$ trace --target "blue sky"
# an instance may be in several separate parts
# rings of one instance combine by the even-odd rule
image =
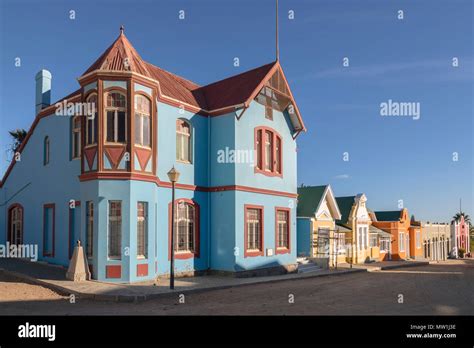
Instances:
[[[433,221],[447,221],[459,208],[460,197],[468,214],[473,214],[473,47],[473,4],[471,0],[364,1],[336,0],[280,1],[280,59],[309,132],[298,137],[298,182],[310,185],[330,183],[338,197],[363,192],[367,195],[369,207],[375,210],[397,209],[399,199],[418,218]],[[34,76],[39,69],[46,68],[53,73],[53,102],[80,87],[76,80],[118,35],[120,25],[124,24],[127,37],[145,60],[202,85],[274,61],[274,0],[251,1],[184,0],[162,1],[22,1],[0,0],[0,171],[6,171],[5,150],[9,142],[8,129],[29,128],[34,118]],[[390,100],[404,102],[418,102],[422,107],[419,121],[406,117],[381,117],[379,105]],[[349,57],[350,67],[342,68],[342,57]],[[186,20],[178,20],[178,10],[185,10]],[[452,67],[452,57],[459,57],[459,68]],[[233,66],[233,57],[239,57],[241,65],[237,68]],[[21,68],[14,67],[15,57],[21,57]],[[69,20],[70,9],[76,11],[76,20]],[[398,20],[396,12],[404,10],[404,20]],[[295,10],[295,19],[288,19],[288,10]],[[452,161],[453,152],[459,152],[459,161]],[[343,161],[343,152],[349,152],[349,162]]]

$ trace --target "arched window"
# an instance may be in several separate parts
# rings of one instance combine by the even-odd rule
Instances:
[[[50,141],[48,136],[47,135],[44,139],[43,164],[46,165],[49,163],[50,157]]]
[[[151,103],[149,99],[142,95],[137,94],[135,97],[135,144],[146,147],[150,147],[150,134],[151,124],[150,120],[151,110]]]
[[[126,99],[125,95],[119,92],[114,91],[106,93],[106,107],[105,111],[106,117],[106,125],[105,129],[106,133],[106,141],[113,143],[126,143]]]
[[[9,209],[9,213],[8,217],[9,221],[8,236],[8,241],[12,244],[18,245],[23,243],[23,207],[18,204],[13,204]]]
[[[77,116],[72,119],[72,132],[71,136],[72,140],[72,158],[75,159],[80,158],[81,154],[81,121],[80,116]]]
[[[186,199],[180,199],[175,201],[174,238],[174,250],[176,258],[180,259],[195,257],[199,257],[199,205],[192,200]],[[171,202],[170,204],[170,218],[171,216]]]
[[[191,126],[187,121],[179,119],[176,123],[176,159],[183,162],[191,163]]]
[[[87,115],[86,122],[86,145],[89,145],[96,144],[97,140],[97,104],[98,106],[97,99],[97,94],[91,94],[87,99],[87,103],[91,105],[92,108],[93,106],[93,111],[92,115]]]

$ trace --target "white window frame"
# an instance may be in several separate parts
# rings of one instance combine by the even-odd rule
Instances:
[[[97,112],[97,105],[95,105],[95,110],[94,118],[91,118],[91,115],[86,115],[85,130],[85,147],[92,146],[93,146],[97,144],[97,134],[95,134],[96,130],[94,126],[97,122],[98,113]],[[95,97],[96,100],[95,103],[98,104],[98,97],[97,93],[93,93],[87,97],[86,102],[89,103],[91,98]],[[89,123],[91,123],[91,130],[92,134],[91,139],[91,143],[88,143],[89,135]]]
[[[152,139],[151,138],[152,133],[151,131],[152,127],[151,122],[151,110],[152,106],[151,101],[148,97],[140,94],[136,94],[134,102],[135,102],[134,114],[135,116],[135,132],[138,128],[140,132],[138,142],[134,133],[134,137],[135,145],[146,148],[151,148]],[[138,101],[139,97],[140,98],[146,99],[149,104],[148,114],[143,112],[145,111],[137,109]],[[145,135],[144,126],[144,118],[148,118],[148,131],[149,143],[148,145],[144,144],[144,133]],[[136,122],[138,117],[138,123]]]
[[[406,250],[406,246],[405,233],[403,232],[399,232],[399,252],[405,252]]]
[[[184,201],[180,201],[176,205],[175,229],[174,227],[175,234],[175,253],[194,253],[196,250],[196,231],[197,211],[195,205],[189,203]],[[185,232],[185,247],[181,249],[178,248],[179,244],[179,224],[184,222]],[[180,207],[182,205],[184,205],[184,216],[181,215],[182,211]],[[190,212],[191,208],[193,210],[192,215],[192,220],[190,217]],[[191,231],[192,228],[192,238],[189,238]],[[191,245],[191,241],[192,243],[192,248]]]
[[[104,116],[104,137],[105,137],[104,141],[109,144],[126,144],[128,140],[128,136],[127,107],[127,99],[126,95],[122,92],[115,90],[111,90],[113,91],[106,92],[104,97],[105,101]],[[109,94],[116,94],[114,93],[124,96],[125,100],[125,106],[123,107],[111,106],[107,106],[108,98]],[[123,142],[118,141],[118,130],[119,118],[118,113],[123,111],[124,115],[124,127],[125,137]],[[113,125],[113,140],[108,142],[108,112],[112,111],[114,112]]]
[[[176,160],[179,162],[188,164],[192,163],[192,127],[191,123],[187,120],[183,119],[178,119],[176,123]],[[178,122],[185,123],[189,129],[189,133],[186,133],[178,129]],[[184,146],[188,146],[188,157],[186,160],[184,157]],[[183,139],[187,139],[187,141],[183,142]],[[180,136],[178,139],[178,135]]]
[[[137,204],[137,259],[148,259],[148,202],[139,201]],[[139,205],[143,204],[143,216],[139,216]],[[140,226],[139,228],[140,223],[143,223],[143,236],[139,234]],[[140,245],[144,246],[143,247],[143,253],[140,249]],[[141,237],[144,240],[140,241]]]

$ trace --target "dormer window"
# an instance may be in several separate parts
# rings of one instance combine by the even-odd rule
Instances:
[[[119,92],[114,91],[106,94],[106,107],[105,111],[106,117],[106,125],[105,129],[106,133],[106,142],[113,143],[125,143],[127,139],[126,138],[126,99],[125,95]]]
[[[151,124],[150,120],[151,110],[151,103],[149,99],[142,95],[136,95],[135,98],[135,144],[146,147],[150,147],[151,142],[150,139],[150,134]]]

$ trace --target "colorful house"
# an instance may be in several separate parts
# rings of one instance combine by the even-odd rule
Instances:
[[[469,229],[469,223],[465,221],[464,216],[465,215],[461,215],[459,220],[452,221],[451,226],[451,237],[454,243],[454,247],[453,254],[454,257],[460,257],[460,249],[464,250],[464,254],[470,254],[471,252],[470,248]]]
[[[336,225],[346,228],[348,231],[346,243],[346,258],[349,262],[361,264],[371,260],[371,251],[369,245],[369,230],[371,223],[369,212],[366,205],[367,199],[365,194],[359,194],[355,196],[335,197],[340,210],[341,218],[336,220]]]
[[[453,247],[451,237],[450,224],[446,223],[434,223],[426,221],[422,221],[421,226],[423,233],[423,258],[430,260],[443,260],[447,259],[450,255],[452,251]]]
[[[423,258],[422,237],[422,232],[421,225],[415,221],[411,220],[408,214],[408,210],[404,207],[403,209],[394,211],[375,211],[374,213],[375,219],[373,219],[372,224],[376,227],[389,233],[392,235],[391,248],[391,259],[396,260],[415,259],[419,259]]]
[[[203,86],[173,74],[143,60],[121,30],[119,37],[78,79],[79,89],[50,106],[52,75],[44,69],[36,76],[36,118],[0,184],[0,203],[6,208],[0,210],[0,243],[38,244],[42,261],[67,266],[77,239],[84,245],[94,279],[112,282],[135,282],[168,275],[170,265],[171,206],[175,204],[175,267],[178,274],[192,274],[211,270],[241,275],[291,271],[296,268],[296,138],[305,127],[279,61]],[[174,166],[181,173],[176,189],[176,200],[171,203],[171,185],[166,173]],[[59,105],[73,105],[66,117],[57,115]]]
[[[300,257],[307,257],[324,268],[337,266],[337,264],[346,262],[346,254],[345,249],[346,235],[341,227],[336,226],[335,221],[341,218],[341,214],[330,185],[322,186],[306,186],[298,188],[297,227],[298,234],[297,239],[297,255]]]

